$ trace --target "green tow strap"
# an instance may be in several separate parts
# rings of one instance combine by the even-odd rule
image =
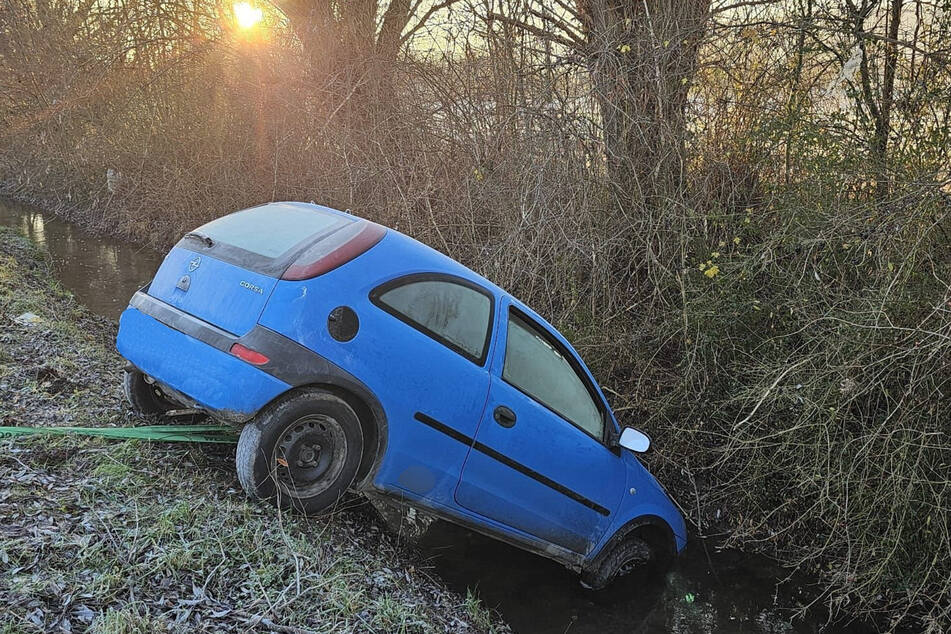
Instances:
[[[27,435],[81,435],[123,439],[137,439],[170,442],[187,442],[236,443],[239,437],[234,428],[226,425],[157,425],[120,428],[62,427],[34,427],[0,426],[0,437]]]

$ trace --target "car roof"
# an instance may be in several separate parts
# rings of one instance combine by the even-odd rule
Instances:
[[[403,270],[396,272],[395,277],[409,274],[429,272],[453,275],[474,283],[490,292],[496,299],[507,298],[510,304],[554,334],[558,340],[573,350],[574,349],[555,327],[531,308],[507,291],[471,269],[443,253],[395,229],[388,229],[385,241],[389,247],[402,250],[413,254],[413,260],[403,262]]]
[[[471,269],[445,254],[393,228],[388,227],[388,233],[393,235],[386,240],[395,248],[397,242],[408,252],[415,253],[414,261],[406,263],[406,273],[417,272],[425,272],[443,273],[457,276],[477,284],[492,293],[497,299],[505,297],[517,308],[556,334],[564,343],[568,343],[548,321],[507,291]],[[257,207],[267,207],[279,212],[282,208],[293,207],[325,212],[357,220],[367,220],[348,211],[343,211],[327,206],[296,201],[277,201],[263,204]]]
[[[527,305],[505,290],[478,273],[445,254],[393,228],[389,228],[380,246],[386,245],[390,248],[403,251],[407,255],[412,254],[412,260],[404,260],[402,270],[397,272],[396,276],[422,272],[442,273],[459,277],[476,284],[490,292],[496,299],[507,298],[513,306],[545,328],[581,360],[580,356],[574,348],[554,326]],[[366,220],[352,213],[312,203],[294,202],[273,202],[262,206],[274,207],[276,211],[285,206],[291,206],[322,211],[360,220]],[[584,369],[596,386],[598,385],[586,364],[582,363]]]
[[[582,369],[594,386],[600,398],[607,402],[600,386],[590,369],[572,345],[553,325],[511,294],[481,275],[445,254],[393,228],[387,228],[387,232],[379,246],[402,251],[407,255],[413,254],[410,260],[403,260],[402,270],[396,272],[395,277],[416,273],[427,272],[453,275],[474,283],[487,290],[498,300],[506,297],[510,304],[547,330],[580,361]],[[353,214],[313,203],[291,202],[268,203],[276,208],[287,205],[318,210],[346,216],[354,219],[367,220]],[[617,422],[613,411],[608,407],[608,415],[616,426]]]

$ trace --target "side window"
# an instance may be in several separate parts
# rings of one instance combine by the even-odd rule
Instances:
[[[371,300],[386,311],[480,365],[484,362],[490,333],[492,302],[490,295],[471,286],[444,278],[430,278],[414,276],[385,284],[371,293]]]
[[[588,388],[587,384],[560,350],[534,326],[512,312],[509,317],[504,364],[502,376],[504,380],[598,439],[603,438],[603,417]]]

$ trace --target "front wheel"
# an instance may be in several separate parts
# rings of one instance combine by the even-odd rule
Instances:
[[[582,584],[589,589],[598,590],[604,589],[619,577],[629,574],[636,568],[647,564],[654,559],[651,547],[645,540],[635,536],[626,538],[615,546],[602,560],[596,568],[584,572],[581,578]]]
[[[333,506],[346,491],[356,476],[362,455],[363,435],[359,420],[352,408],[341,397],[319,390],[311,389],[297,392],[267,407],[242,429],[236,453],[236,467],[240,483],[250,497],[268,500],[281,508],[300,510],[308,514],[318,514]]]

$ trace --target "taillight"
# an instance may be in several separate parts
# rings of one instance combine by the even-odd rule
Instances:
[[[263,365],[269,362],[271,360],[265,355],[246,347],[239,343],[235,343],[230,347],[230,352],[239,358],[254,365]]]
[[[364,220],[342,229],[319,241],[302,253],[293,264],[286,269],[281,279],[288,280],[301,280],[313,278],[336,268],[355,258],[368,250],[381,240],[386,231],[386,227]]]

